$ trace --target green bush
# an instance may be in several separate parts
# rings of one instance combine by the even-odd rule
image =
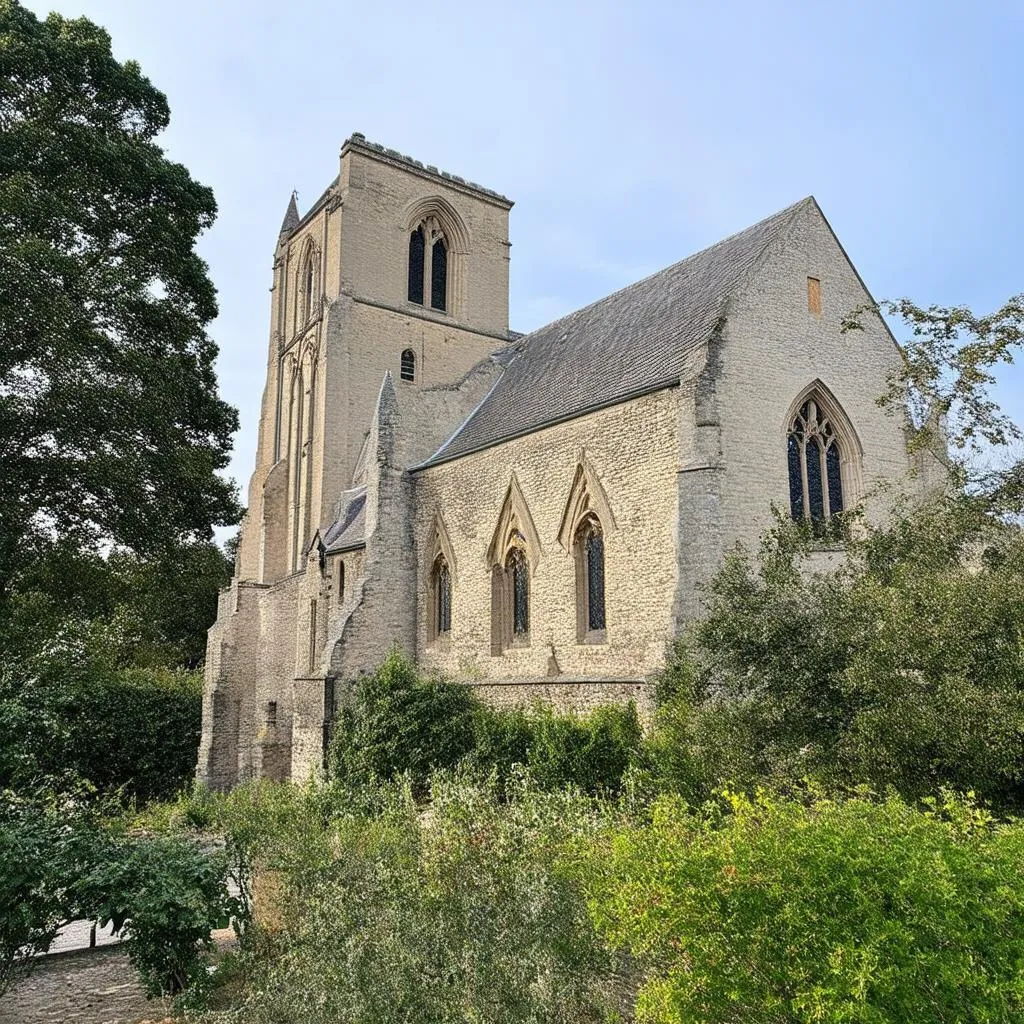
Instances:
[[[374,674],[359,681],[350,700],[336,716],[328,761],[331,777],[353,789],[407,772],[418,789],[423,790],[431,771],[455,765],[472,749],[477,699],[467,687],[449,682],[421,679],[414,665],[398,653],[393,651]]]
[[[85,666],[77,674],[30,677],[11,664],[0,667],[0,728],[9,739],[0,753],[0,785],[29,792],[45,779],[51,788],[64,789],[82,780],[105,795],[120,791],[123,797],[141,802],[170,797],[190,781],[195,771],[201,727],[202,683],[200,674],[157,669],[112,669],[99,665]]]
[[[7,791],[0,794],[0,908],[0,995],[8,988],[17,972],[31,967],[37,954],[46,952],[62,925],[78,916],[79,910],[74,884],[88,869],[99,834],[95,818],[72,799],[58,803],[44,794],[36,794],[36,799],[19,798]]]
[[[538,783],[549,790],[572,784],[587,793],[618,792],[626,769],[641,746],[641,730],[634,705],[606,706],[583,716],[557,713],[541,703],[529,709],[495,709],[482,704],[466,685],[419,677],[414,665],[394,652],[373,675],[359,682],[350,701],[337,715],[329,757],[330,776],[349,789],[360,789],[375,780],[388,780],[407,773],[417,794],[424,794],[431,772],[464,762],[484,776],[493,772],[500,781],[511,777],[515,765],[527,766]]]
[[[646,1024],[802,1022],[1011,1022],[1024,1017],[1024,824],[998,824],[974,806],[948,799],[922,812],[894,797],[881,801],[860,798],[788,800],[760,795],[756,800],[727,792],[696,814],[677,797],[662,797],[654,806],[649,824],[609,830],[603,841],[588,846],[587,885],[591,915],[604,937],[637,956],[647,974],[637,1001],[637,1020]]]
[[[281,849],[317,829],[326,837],[313,858],[294,852],[284,880],[291,911],[284,916],[285,930],[263,944],[250,944],[248,976],[229,1019],[255,1024],[288,1021],[297,1024],[377,1024],[381,1021],[418,1021],[427,1024],[463,1024],[467,1021],[512,1024],[528,1021],[594,1022],[607,1019],[613,964],[591,927],[578,885],[557,865],[557,851],[568,837],[590,835],[596,827],[596,809],[581,798],[514,788],[500,800],[496,793],[458,778],[433,778],[430,812],[419,810],[408,786],[383,787],[377,811],[368,814],[308,788],[282,814],[283,793],[262,789],[249,790],[252,817],[282,831],[275,837],[263,833],[262,847]],[[320,812],[333,805],[326,826]]]
[[[556,713],[549,706],[539,705],[534,708],[529,720],[532,731],[527,764],[533,776],[542,788],[553,790],[572,785],[589,794],[616,793],[621,789],[623,775],[640,748],[642,735],[635,707],[632,702],[624,706],[611,705],[597,708],[584,716]]]
[[[109,676],[94,679],[75,693],[76,710],[68,725],[68,738],[63,757],[76,771],[103,792],[121,788],[125,795],[142,802],[170,797],[193,779],[198,755],[202,709],[202,679],[199,673],[174,672],[161,669],[125,669]]]
[[[979,500],[957,497],[924,507],[847,544],[847,559],[837,570],[815,573],[804,570],[805,541],[793,527],[781,526],[767,537],[757,560],[739,552],[730,556],[707,590],[707,614],[684,639],[661,681],[662,700],[650,753],[662,782],[699,801],[718,783],[793,785],[808,776],[840,789],[866,781],[880,788],[893,785],[908,798],[931,794],[946,786],[1007,808],[1024,806],[1024,540],[1019,530],[998,524]]]

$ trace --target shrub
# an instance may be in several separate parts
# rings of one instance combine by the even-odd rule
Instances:
[[[592,931],[578,886],[557,864],[557,850],[567,837],[592,834],[596,820],[595,807],[577,797],[516,789],[503,799],[458,777],[433,779],[430,813],[419,811],[408,788],[394,787],[375,813],[337,807],[326,828],[331,856],[296,885],[289,869],[284,884],[297,904],[271,948],[251,953],[250,972],[232,1018],[256,1024],[284,1021],[307,1024],[416,1020],[434,1024],[461,1024],[469,1020],[514,1024],[524,1021],[595,1021],[605,1019],[612,962]],[[318,812],[305,828],[323,827]],[[286,832],[305,829],[292,820]]]
[[[56,803],[44,794],[36,794],[36,799],[19,798],[7,791],[0,795],[0,911],[0,995],[5,991],[18,971],[30,967],[36,954],[46,952],[63,924],[77,916],[77,901],[71,886],[87,868],[98,833],[94,819],[73,802]]]
[[[803,572],[804,545],[794,528],[781,526],[766,539],[757,560],[741,552],[731,555],[708,589],[707,614],[683,640],[661,682],[662,702],[651,752],[662,780],[698,801],[717,783],[795,785],[806,775],[841,789],[864,781],[881,788],[892,785],[909,798],[934,793],[944,785],[1008,808],[1024,803],[1024,561],[1021,532],[995,524],[974,500],[960,497],[920,509],[847,545],[847,561],[832,572]]]
[[[228,862],[224,852],[208,850],[181,836],[156,836],[112,838],[92,849],[89,870],[73,884],[77,899],[85,915],[120,932],[127,952],[149,995],[176,995],[189,988],[191,996],[201,994],[208,979],[206,954],[213,949],[212,930],[226,927],[233,919],[238,927],[248,916],[244,902],[227,891]]]
[[[432,770],[456,765],[473,747],[473,722],[479,702],[465,685],[419,678],[415,666],[398,652],[392,652],[375,673],[357,683],[351,701],[337,714],[328,761],[331,777],[350,787],[358,788],[376,780],[384,780],[407,772],[416,788],[422,791]]]
[[[202,708],[202,675],[161,669],[127,669],[91,680],[74,694],[75,711],[68,724],[68,738],[64,756],[69,764],[101,791],[122,790],[126,796],[144,802],[171,797],[193,779],[198,755]]]
[[[1024,1014],[1020,967],[1024,953],[1024,824],[997,824],[971,804],[948,799],[922,812],[894,797],[879,802],[863,798],[787,800],[762,795],[754,799],[727,792],[695,814],[677,797],[662,797],[654,806],[650,824],[610,831],[591,850],[587,885],[591,915],[604,936],[638,956],[647,974],[637,1002],[637,1020],[653,1024],[692,1020],[707,1022],[873,1022],[1012,1021]]]
[[[45,778],[52,788],[67,789],[67,779],[83,781],[108,796],[119,790],[124,797],[142,802],[170,797],[194,776],[201,727],[202,681],[199,674],[157,669],[115,669],[95,664],[66,675],[26,676],[20,667],[9,664],[0,666],[0,727],[10,739],[0,754],[0,785],[31,792]]]
[[[622,706],[611,705],[597,708],[583,716],[556,713],[550,707],[542,705],[535,707],[529,719],[532,731],[527,764],[538,784],[543,788],[553,790],[573,785],[588,794],[615,793],[620,791],[624,774],[640,747],[642,735],[634,704]]]

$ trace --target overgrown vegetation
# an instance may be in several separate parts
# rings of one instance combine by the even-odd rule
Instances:
[[[512,776],[518,766],[526,766],[537,785],[552,790],[572,785],[589,794],[615,793],[621,790],[623,775],[641,745],[641,730],[635,706],[605,706],[585,715],[557,714],[545,705],[504,710],[485,705],[464,685],[420,676],[410,661],[393,652],[376,673],[358,682],[349,702],[338,713],[329,758],[331,776],[348,788],[359,788],[407,774],[417,794],[425,793],[431,772],[462,764],[476,769],[483,778],[494,772],[500,784]]]
[[[767,537],[756,559],[741,551],[731,555],[707,591],[708,614],[678,644],[661,682],[662,695],[652,753],[659,786],[675,788],[699,803],[724,779],[744,787],[766,784],[791,788],[808,776],[835,790],[866,782],[882,790],[890,785],[910,799],[935,794],[943,787],[972,792],[1001,809],[1019,808],[1024,798],[1024,541],[1019,530],[994,518],[989,497],[957,495],[904,514],[848,543],[845,563],[829,572],[807,572],[805,540],[793,526],[782,523]]]

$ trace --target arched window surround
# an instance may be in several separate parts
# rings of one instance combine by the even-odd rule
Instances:
[[[463,300],[465,259],[470,249],[469,232],[462,218],[450,202],[440,195],[423,197],[406,210],[407,266],[407,301],[438,315],[456,316],[462,306]],[[443,285],[436,277],[443,274]]]
[[[532,583],[541,554],[540,539],[517,478],[513,472],[499,513],[497,525],[487,551],[487,562],[490,568],[492,585],[491,604],[491,654],[497,656],[511,648],[528,647],[531,641],[530,625],[532,596]]]
[[[300,331],[315,318],[320,306],[319,298],[320,270],[319,250],[312,239],[308,239],[301,252],[295,278],[295,330]]]
[[[428,609],[426,627],[427,644],[446,644],[451,634],[453,616],[456,578],[456,558],[441,514],[439,510],[434,517],[429,541],[427,545],[425,566],[427,579]]]
[[[804,388],[791,403],[784,422],[781,449],[786,467],[786,478],[790,488],[792,515],[796,485],[790,463],[790,442],[798,416],[807,403],[813,403],[816,408],[818,422],[826,424],[839,457],[838,474],[841,485],[842,508],[845,512],[856,506],[862,494],[862,475],[863,449],[859,438],[847,414],[833,393],[819,378]],[[806,483],[800,481],[802,505],[801,515],[795,518],[802,519],[811,502]],[[827,480],[827,470],[822,466],[822,472]],[[830,508],[829,517],[835,511]]]

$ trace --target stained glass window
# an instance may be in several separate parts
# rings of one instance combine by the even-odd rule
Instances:
[[[510,575],[512,605],[513,637],[526,637],[529,632],[529,575],[525,556],[521,549],[515,547],[510,553],[506,562],[506,572]]]
[[[410,236],[409,251],[408,296],[409,301],[422,305],[424,301],[424,273],[425,239],[422,227],[418,227]]]
[[[844,510],[842,479],[842,455],[833,425],[815,400],[810,398],[801,407],[790,427],[787,442],[787,457],[791,514],[795,520],[809,520],[816,529],[832,516]]]
[[[436,626],[438,635],[449,633],[451,629],[452,587],[450,570],[446,562],[441,560],[436,571]]]
[[[591,630],[601,630],[605,628],[604,549],[603,537],[597,524],[593,524],[588,531],[585,548],[586,562],[588,627]]]
[[[431,282],[431,305],[434,310],[446,311],[447,285],[447,245],[444,238],[440,237],[434,243],[432,249]]]

